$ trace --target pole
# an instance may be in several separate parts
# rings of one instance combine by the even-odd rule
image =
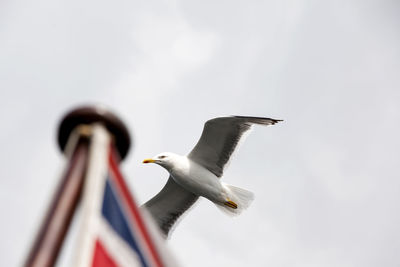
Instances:
[[[124,123],[113,114],[102,107],[90,107],[86,106],[73,110],[66,115],[61,122],[58,133],[58,142],[61,149],[69,158],[66,170],[53,197],[26,261],[24,266],[29,267],[47,267],[54,266],[73,217],[75,211],[80,199],[84,182],[88,161],[91,132],[90,125],[94,123],[102,123],[110,133],[117,149],[121,160],[125,158],[128,152],[131,143],[129,133]]]

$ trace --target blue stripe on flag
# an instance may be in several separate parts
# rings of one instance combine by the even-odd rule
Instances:
[[[130,229],[119,202],[118,201],[114,191],[113,190],[108,176],[106,183],[102,207],[102,214],[115,231],[119,234],[119,236],[125,240],[137,253],[143,266],[148,266],[141,251],[140,250],[136,240],[135,239],[134,234]]]

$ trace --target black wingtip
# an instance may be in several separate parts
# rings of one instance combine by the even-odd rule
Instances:
[[[251,123],[267,125],[273,125],[284,120],[279,119],[274,119],[265,117],[261,117],[243,116],[233,116],[233,117],[246,120],[247,121]]]
[[[284,121],[285,120],[279,119],[271,119],[273,122],[273,124],[277,124],[276,123]]]

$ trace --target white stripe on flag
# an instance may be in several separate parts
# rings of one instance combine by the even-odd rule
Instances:
[[[101,228],[99,217],[101,213],[101,209],[103,193],[108,170],[108,153],[110,146],[110,136],[105,128],[99,124],[94,124],[92,128],[92,134],[90,146],[88,167],[83,191],[82,206],[82,222],[79,233],[76,261],[73,266],[80,267],[87,267],[91,265],[92,261],[95,243]]]
[[[139,267],[141,266],[140,259],[138,258],[136,253],[133,253],[132,248],[118,236],[118,235],[111,227],[103,217],[98,220],[100,220],[98,237],[102,244],[106,249],[107,251],[113,258],[119,266],[126,266]]]

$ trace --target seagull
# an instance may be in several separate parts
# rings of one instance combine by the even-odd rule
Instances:
[[[254,124],[263,125],[273,125],[282,120],[259,117],[237,116],[232,116],[228,117],[219,117],[206,121],[202,134],[198,142],[191,152],[187,155],[180,155],[169,152],[160,153],[154,157],[143,160],[143,163],[155,163],[166,169],[170,175],[166,184],[160,192],[147,202],[144,205],[153,217],[164,235],[168,237],[172,228],[183,213],[189,209],[201,196],[211,201],[220,209],[227,214],[233,216],[239,214],[248,207],[254,198],[253,193],[244,189],[224,183],[220,179],[233,153],[238,146],[239,141],[243,140],[244,133],[251,129]]]

